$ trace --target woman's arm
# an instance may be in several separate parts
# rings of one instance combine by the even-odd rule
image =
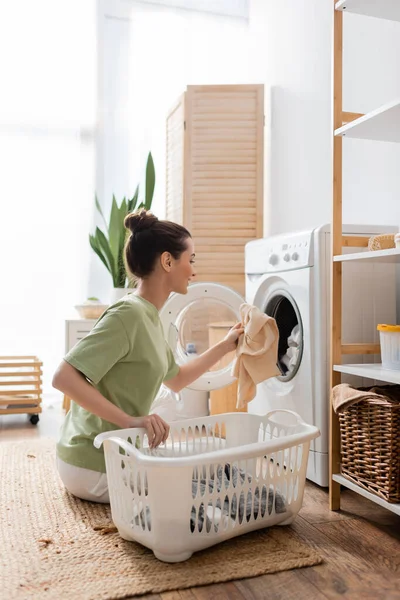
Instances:
[[[127,428],[144,427],[146,429],[151,447],[155,447],[167,439],[169,432],[169,426],[157,415],[152,415],[141,417],[133,417],[127,414],[108,400],[93,386],[89,383],[82,373],[65,361],[62,361],[56,371],[53,377],[52,385],[57,389],[66,395],[89,412],[107,421],[115,424],[120,428]]]
[[[228,333],[223,340],[202,354],[197,358],[193,359],[188,363],[181,366],[178,374],[174,377],[164,382],[164,384],[175,392],[179,392],[201,376],[206,372],[226,354],[235,350],[239,336],[245,331],[241,323],[237,323]]]

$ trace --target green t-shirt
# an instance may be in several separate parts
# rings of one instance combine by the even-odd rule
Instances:
[[[142,416],[147,415],[163,381],[173,378],[180,371],[172,352],[165,339],[158,311],[154,305],[142,298],[132,294],[125,297],[107,309],[97,322],[91,332],[83,339],[66,355],[65,360],[82,373],[103,396],[128,414],[134,416]],[[57,446],[57,453],[60,459],[69,464],[105,473],[105,465],[103,449],[96,449],[93,445],[94,437],[99,433],[119,429],[115,424],[108,422],[89,412],[74,402],[71,402],[71,408],[66,417],[61,429],[61,436]]]

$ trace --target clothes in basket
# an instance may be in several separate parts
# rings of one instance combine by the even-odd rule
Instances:
[[[191,519],[191,531],[196,530],[196,524],[201,532],[204,522],[204,513],[206,513],[206,530],[210,531],[214,521],[214,531],[217,532],[220,520],[230,518],[234,523],[238,516],[241,523],[245,518],[248,523],[252,515],[257,519],[259,513],[264,516],[268,507],[268,512],[271,513],[273,503],[276,513],[283,513],[286,509],[285,501],[282,495],[278,492],[274,495],[274,490],[271,486],[268,491],[264,488],[260,496],[259,487],[254,492],[254,499],[251,491],[248,492],[246,498],[240,495],[239,504],[235,495],[230,503],[228,496],[225,496],[222,507],[217,505],[215,510],[219,510],[218,520],[210,507],[200,509],[196,521],[196,512],[195,507],[192,508]],[[237,485],[239,476],[242,485],[246,479],[248,483],[252,483],[252,477],[236,467],[228,463],[223,466],[218,466],[216,475],[208,480],[208,486],[205,477],[198,479],[198,472],[193,473],[195,476],[192,481],[192,493],[195,498],[197,494],[199,485],[202,497],[207,489],[210,493],[214,492],[215,488],[220,492],[229,487],[231,480],[235,488]]]
[[[263,518],[267,510],[270,515],[273,507],[276,513],[284,513],[286,509],[285,498],[278,492],[274,493],[272,485],[268,491],[265,487],[260,494],[259,488],[255,489],[254,494],[249,490],[245,498],[240,495],[239,504],[235,495],[230,503],[228,496],[225,496],[222,505],[218,500],[214,509],[210,506],[200,508],[197,515],[195,506],[192,507],[190,522],[190,528],[192,532],[197,528],[201,532],[206,519],[206,531],[210,531],[214,522],[214,530],[216,533],[222,520],[225,528],[227,519],[232,519],[234,523],[238,517],[241,523],[245,518],[248,523],[253,514],[256,520],[260,512]],[[193,471],[192,488],[192,495],[194,499],[199,492],[202,497],[208,489],[211,494],[215,491],[222,492],[228,488],[231,482],[236,489],[239,476],[241,485],[246,481],[251,484],[252,480],[251,475],[226,462],[223,469],[221,465],[213,473],[207,483],[205,473],[202,477],[197,468]],[[135,526],[143,525],[146,521],[151,527],[151,517],[150,510],[146,506],[146,517],[143,509],[139,514],[135,513],[133,519]],[[138,494],[143,490],[138,489]]]

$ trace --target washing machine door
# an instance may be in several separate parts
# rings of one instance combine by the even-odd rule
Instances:
[[[187,295],[177,294],[172,294],[160,312],[160,316],[166,338],[174,353],[175,359],[179,365],[183,365],[202,353],[222,339],[233,325],[240,320],[240,305],[245,301],[236,291],[223,285],[215,283],[196,283],[189,286]],[[190,385],[190,389],[201,391],[208,391],[220,388],[232,383],[234,379],[230,374],[235,351],[224,356],[213,368]]]
[[[306,316],[305,304],[309,302],[309,279],[308,268],[288,273],[284,278],[281,273],[264,277],[261,282],[254,298],[254,304],[269,316],[273,317],[277,324],[279,332],[278,359],[277,365],[282,374],[275,379],[284,383],[292,382],[299,370],[304,356],[304,327],[309,322],[303,323]]]

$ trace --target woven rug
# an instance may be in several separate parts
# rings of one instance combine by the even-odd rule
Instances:
[[[315,552],[296,537],[289,527],[267,529],[235,538],[193,555],[191,559],[183,563],[167,564],[158,561],[151,551],[138,544],[122,540],[112,525],[109,506],[82,501],[74,498],[64,490],[55,468],[55,443],[51,440],[44,439],[27,442],[14,443],[6,442],[0,443],[0,503],[2,516],[0,534],[0,571],[5,575],[0,594],[1,598],[27,600],[41,598],[63,600],[113,600],[149,593],[157,593],[244,578],[318,564],[322,561]]]

